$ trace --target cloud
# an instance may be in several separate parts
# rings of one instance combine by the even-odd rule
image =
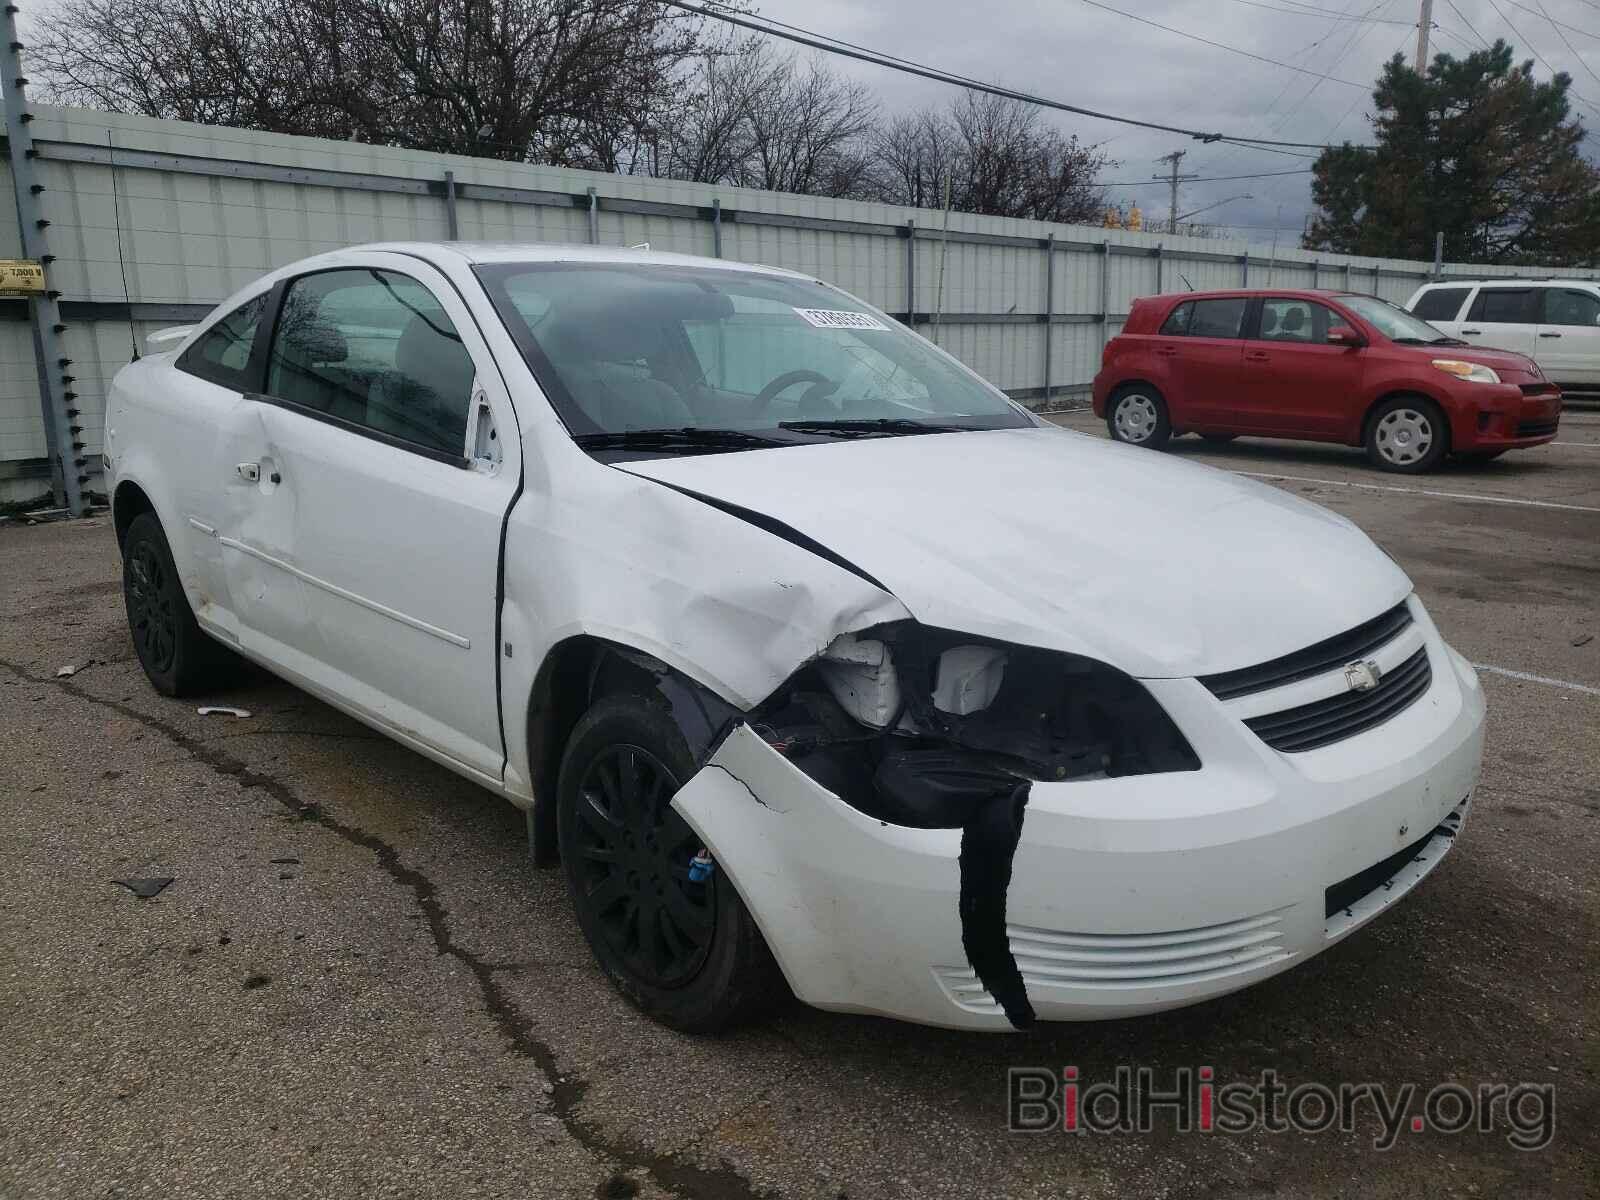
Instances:
[[[1083,106],[1188,127],[1291,141],[1370,141],[1371,88],[1385,61],[1398,51],[1410,59],[1416,49],[1416,0],[1333,0],[1320,13],[1301,0],[1105,0],[1138,17],[1359,85],[1354,87],[1243,57],[1073,0],[855,0],[759,0],[759,14],[913,60]],[[1309,159],[1221,145],[1056,113],[1050,119],[1120,160],[1105,178],[1136,181],[1161,172],[1158,156],[1185,148],[1184,171],[1205,176],[1281,171],[1310,166]],[[1294,240],[1311,208],[1309,175],[1183,185],[1179,211],[1193,210],[1245,191],[1253,194],[1206,215],[1243,226],[1237,236],[1270,241],[1273,226],[1285,227],[1281,237]],[[1487,0],[1448,0],[1436,6],[1431,50],[1463,55],[1482,41],[1503,37],[1528,54]],[[954,88],[836,57],[834,69],[871,85],[883,98],[886,113],[945,102]],[[1517,27],[1554,66],[1575,76],[1575,90],[1600,101],[1600,85],[1542,19],[1512,9]],[[1113,189],[1115,198],[1137,202],[1150,219],[1166,216],[1167,186],[1153,180],[1139,187]],[[1575,0],[1542,0],[1556,19],[1600,31],[1600,14]],[[1600,71],[1600,44],[1569,34],[1578,50],[1594,45],[1593,66]]]

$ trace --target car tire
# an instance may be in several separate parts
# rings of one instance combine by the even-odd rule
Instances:
[[[652,1018],[687,1033],[713,1033],[739,1023],[787,999],[785,983],[751,915],[724,871],[714,863],[706,880],[690,878],[690,860],[704,847],[669,801],[696,769],[683,735],[664,706],[635,695],[621,694],[600,699],[575,726],[561,761],[557,799],[557,835],[566,878],[580,928],[603,970],[625,998]]]
[[[1166,402],[1158,390],[1147,385],[1126,385],[1112,395],[1106,407],[1108,432],[1113,440],[1150,449],[1162,449],[1173,435]]]
[[[1200,435],[1203,440],[1214,443],[1226,443],[1231,442],[1237,438],[1238,434],[1228,433],[1201,433]]]
[[[239,660],[226,648],[201,630],[188,603],[165,533],[154,513],[144,512],[133,519],[123,540],[123,591],[129,629],[138,659],[152,685],[164,695],[179,697],[207,691],[224,682]]]
[[[1449,451],[1449,427],[1443,412],[1430,400],[1421,397],[1401,396],[1384,401],[1374,409],[1367,422],[1365,444],[1369,459],[1382,470],[1416,475],[1433,469]]]

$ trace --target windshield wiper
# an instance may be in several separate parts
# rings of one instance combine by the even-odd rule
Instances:
[[[679,427],[589,433],[576,435],[573,440],[584,450],[640,449],[645,450],[736,450],[791,445],[789,441],[740,430],[723,428]]]
[[[842,437],[891,436],[913,434],[967,431],[973,427],[926,422],[905,418],[868,418],[864,419],[845,419],[791,420],[778,422],[780,428],[797,432]]]

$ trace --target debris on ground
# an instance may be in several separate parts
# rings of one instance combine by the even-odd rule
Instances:
[[[1571,644],[1575,647],[1580,647],[1594,640],[1595,635],[1591,633],[1586,633],[1573,640]]]
[[[159,894],[175,881],[175,877],[143,877],[139,878],[119,879],[111,881],[128,889],[137,897],[141,899],[151,898]]]
[[[197,713],[202,716],[214,714],[227,714],[239,718],[248,718],[252,715],[250,711],[232,706],[201,706],[197,708]]]
[[[57,678],[71,677],[76,674],[79,668],[75,665],[68,664],[59,668],[56,673]]]

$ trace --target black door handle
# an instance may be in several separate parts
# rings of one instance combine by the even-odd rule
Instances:
[[[1462,329],[1460,332],[1464,335],[1476,336],[1481,335],[1482,331],[1478,329]]]
[[[1558,338],[1562,337],[1561,332],[1540,332],[1539,337],[1544,338]]]

